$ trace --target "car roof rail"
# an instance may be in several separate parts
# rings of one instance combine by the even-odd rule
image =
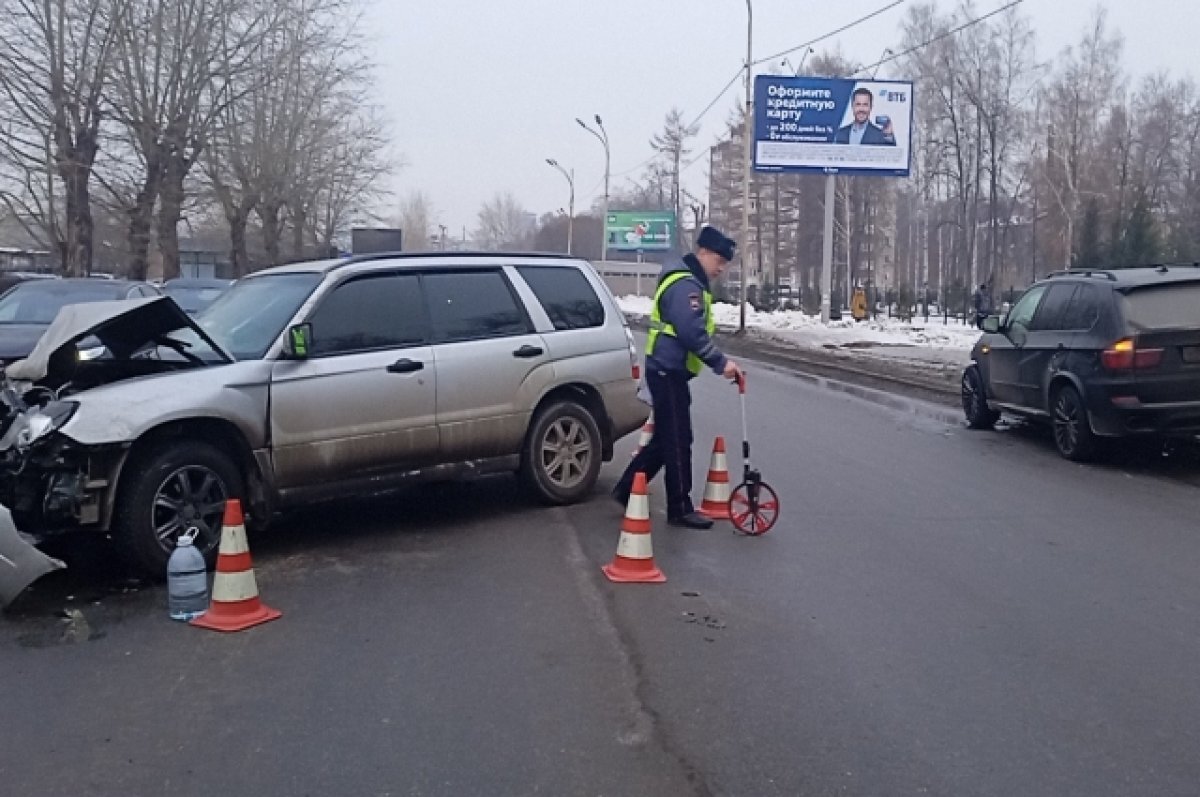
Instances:
[[[508,258],[577,261],[583,259],[577,256],[551,252],[504,252],[472,250],[468,251],[438,251],[382,252],[354,254],[347,256],[334,266],[335,270],[357,264],[383,260],[402,260],[439,257],[469,259]]]
[[[1115,282],[1119,279],[1112,271],[1103,269],[1081,269],[1071,268],[1066,270],[1055,272],[1049,275],[1050,277],[1067,276],[1101,277]]]

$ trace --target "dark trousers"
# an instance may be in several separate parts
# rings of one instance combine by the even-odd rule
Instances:
[[[628,496],[637,472],[644,472],[649,483],[665,466],[668,518],[676,518],[692,513],[694,508],[691,498],[692,480],[691,448],[693,440],[690,412],[691,398],[687,375],[647,367],[646,379],[653,401],[654,431],[652,439],[631,462],[619,482],[615,491],[619,496]]]

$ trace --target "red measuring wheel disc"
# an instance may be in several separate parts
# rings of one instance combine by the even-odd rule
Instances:
[[[744,482],[736,487],[731,494],[730,505],[731,520],[734,526],[739,532],[752,536],[757,536],[768,532],[775,524],[779,516],[780,504],[777,494],[770,486],[762,482],[755,485]],[[752,502],[752,489],[757,489],[757,506]]]

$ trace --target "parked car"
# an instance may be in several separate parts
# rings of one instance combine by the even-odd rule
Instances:
[[[643,425],[648,410],[636,397],[638,357],[628,325],[608,289],[586,261],[554,256],[455,255],[381,255],[288,265],[243,278],[194,320],[166,298],[74,306],[63,311],[27,359],[9,366],[0,394],[8,408],[0,425],[0,502],[10,508],[18,528],[39,539],[78,528],[111,533],[131,560],[148,574],[161,577],[178,533],[195,526],[204,555],[215,558],[224,502],[235,497],[247,502],[251,523],[261,527],[275,509],[380,489],[415,479],[439,479],[511,471],[543,502],[576,502],[592,492],[602,461],[611,459],[615,441]],[[94,336],[112,357],[81,360],[76,346]]]
[[[66,305],[129,298],[160,296],[157,289],[147,283],[135,281],[86,278],[67,279],[33,279],[20,282],[0,297],[0,366],[27,356],[62,308]]]
[[[23,272],[17,271],[9,272],[0,272],[0,296],[16,285],[27,281],[39,279],[54,279],[55,275],[38,272]]]
[[[161,287],[162,292],[171,297],[189,314],[194,315],[205,308],[218,298],[233,284],[233,280],[197,278],[176,278],[163,283]]]
[[[962,403],[968,424],[973,428],[991,428],[1003,412],[1049,422],[1060,455],[1079,462],[1095,455],[1099,438],[1117,438],[1132,435],[1191,436],[1200,431],[1200,267],[1186,265],[1059,273],[1030,287],[1003,318],[989,317],[962,378]]]

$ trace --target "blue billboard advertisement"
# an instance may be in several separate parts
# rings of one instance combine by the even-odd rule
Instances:
[[[909,176],[913,119],[913,83],[906,81],[886,81],[762,75],[756,78],[753,160],[755,170],[768,172],[833,173],[904,177]]]

